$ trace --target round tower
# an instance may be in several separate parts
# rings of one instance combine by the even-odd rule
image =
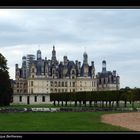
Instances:
[[[37,50],[37,60],[41,60],[41,51],[39,50]]]
[[[24,55],[22,58],[22,78],[24,78],[25,80],[26,76],[26,57]]]
[[[102,62],[102,71],[103,73],[106,72],[106,61],[104,59]]]

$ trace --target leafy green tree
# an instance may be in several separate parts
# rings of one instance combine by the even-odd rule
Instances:
[[[10,105],[10,103],[12,100],[12,95],[13,91],[11,85],[11,83],[9,77],[8,69],[7,65],[7,61],[4,56],[0,53],[0,106],[5,106]]]
[[[53,101],[54,107],[56,104],[56,99],[57,101],[56,94],[57,93],[51,93],[50,96],[50,101]]]

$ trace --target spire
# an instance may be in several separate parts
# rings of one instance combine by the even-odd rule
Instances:
[[[55,46],[53,44],[53,51],[55,51]]]
[[[54,64],[56,60],[56,55],[55,46],[53,45],[52,56],[52,60]]]
[[[88,56],[86,52],[84,52],[83,57],[83,64],[88,64]]]

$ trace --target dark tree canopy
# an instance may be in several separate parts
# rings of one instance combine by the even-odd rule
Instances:
[[[4,56],[0,53],[0,106],[2,106],[9,105],[11,101],[12,95],[13,89],[12,91],[11,83],[9,77],[8,69],[7,65],[7,61]]]
[[[7,63],[7,61],[4,56],[0,53],[0,70],[4,71],[8,70]]]

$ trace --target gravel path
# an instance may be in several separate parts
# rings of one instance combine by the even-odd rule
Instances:
[[[129,112],[131,113],[124,113],[110,114],[106,114],[101,117],[101,121],[105,123],[108,123],[113,125],[125,127],[133,131],[133,130],[136,131],[140,131],[140,112],[131,112],[133,113]]]

